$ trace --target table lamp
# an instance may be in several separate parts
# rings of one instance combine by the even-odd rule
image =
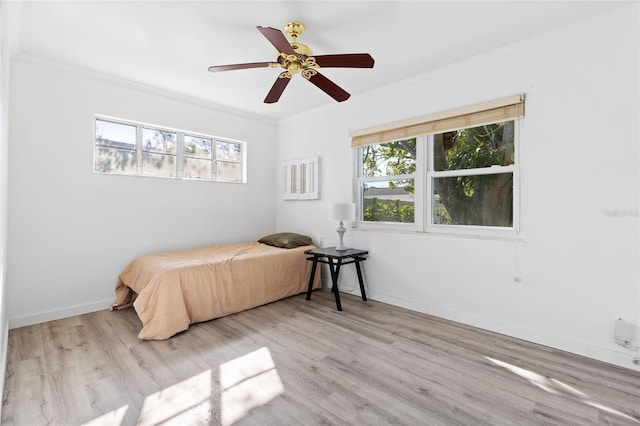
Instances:
[[[342,251],[347,250],[343,243],[343,237],[346,230],[343,224],[343,221],[355,221],[355,204],[351,203],[337,203],[330,206],[330,211],[329,216],[330,220],[336,220],[340,221],[337,231],[339,236],[339,242],[337,246],[336,245],[336,250]]]

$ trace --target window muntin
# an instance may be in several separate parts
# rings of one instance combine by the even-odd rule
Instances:
[[[209,136],[116,119],[95,117],[94,173],[134,175],[241,183],[245,182],[245,142],[217,139]]]

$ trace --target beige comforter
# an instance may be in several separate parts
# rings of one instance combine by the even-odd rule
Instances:
[[[144,326],[137,337],[141,339],[166,339],[179,332],[187,329],[190,324],[213,319],[255,307],[306,291],[312,264],[302,252],[315,247],[309,246],[286,250],[255,242],[235,244],[214,246],[141,256],[133,260],[120,275],[116,287],[116,307],[125,305],[133,301],[133,305]],[[314,289],[320,286],[319,274],[315,275]]]

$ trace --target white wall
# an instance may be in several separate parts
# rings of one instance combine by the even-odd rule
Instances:
[[[145,253],[256,239],[275,230],[275,170],[276,126],[274,122],[193,103],[146,89],[26,57],[12,62],[9,168],[8,298],[10,326],[14,327],[108,307],[113,301],[117,276],[132,258]],[[234,184],[93,174],[93,117],[94,113],[247,141],[248,183]]]
[[[349,229],[344,243],[371,251],[365,266],[365,280],[371,298],[515,336],[631,368],[631,352],[613,344],[613,320],[619,317],[640,324],[640,308],[638,216],[639,170],[638,5],[633,5],[576,25],[415,78],[327,108],[293,117],[279,123],[279,161],[318,154],[321,160],[320,201],[277,202],[277,229],[282,230],[293,228],[305,230],[315,238],[326,237],[333,246],[336,224],[326,220],[330,202],[352,200],[353,167],[349,136],[350,131],[468,105],[519,93],[526,93],[525,117],[521,125],[522,237],[521,242]],[[345,267],[341,288],[358,292],[353,272]],[[632,217],[609,217],[607,211],[627,211]]]
[[[9,117],[10,67],[12,57],[17,50],[19,41],[17,24],[20,11],[20,3],[14,2],[0,2],[0,9],[0,391],[4,392],[4,386],[6,371],[6,363],[8,348],[7,282],[6,277],[8,225],[8,167]],[[2,409],[0,406],[0,418]]]

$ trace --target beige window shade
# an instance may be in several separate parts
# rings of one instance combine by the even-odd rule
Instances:
[[[415,118],[403,121],[355,131],[350,133],[352,140],[351,147],[357,147],[388,142],[426,134],[438,133],[520,118],[524,116],[524,95],[517,95],[509,97],[491,101],[476,105]]]

